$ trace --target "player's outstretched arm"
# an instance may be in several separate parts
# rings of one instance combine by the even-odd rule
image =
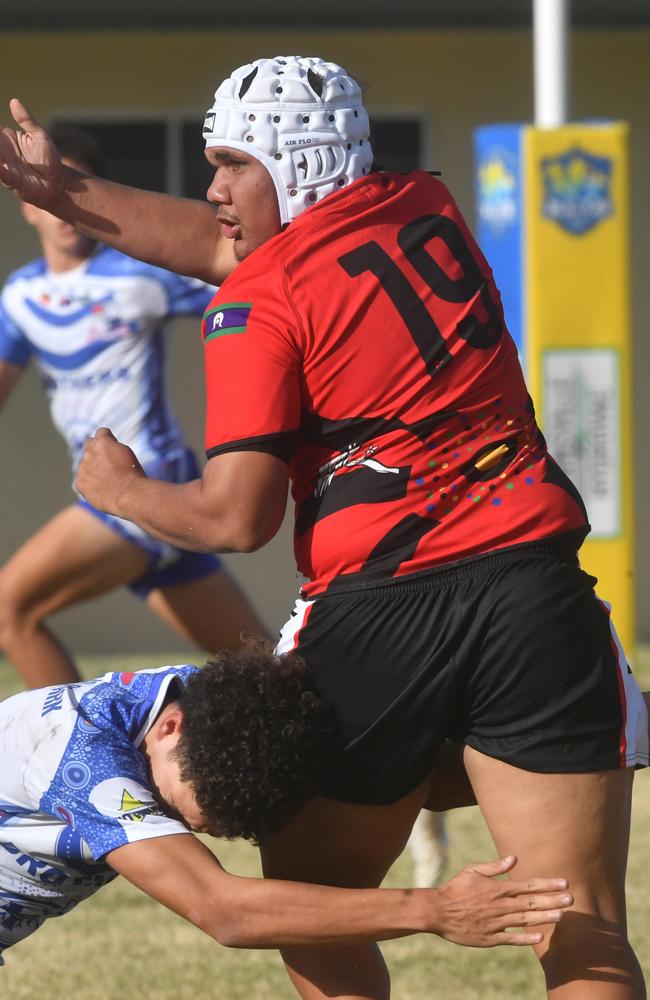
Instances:
[[[10,109],[18,128],[1,127],[0,132],[0,182],[22,200],[44,209],[72,224],[85,233],[130,255],[175,272],[200,278],[214,284],[220,284],[235,266],[232,243],[224,239],[214,211],[208,203],[140,190],[86,175],[63,165],[47,132],[20,101],[14,98],[10,103]]]
[[[485,948],[500,944],[529,945],[542,941],[542,932],[529,929],[538,925],[557,923],[572,901],[564,879],[541,879],[522,882],[494,879],[513,868],[517,859],[511,858],[466,868],[441,889],[402,890],[392,889],[343,889],[299,883],[234,876],[225,871],[214,856],[197,838],[180,834],[141,841],[117,848],[106,856],[107,862],[136,886],[228,947],[257,948],[383,940],[421,932],[433,933],[459,944]]]

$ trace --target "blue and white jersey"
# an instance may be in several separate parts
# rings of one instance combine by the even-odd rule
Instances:
[[[109,673],[93,681],[23,692],[0,703],[0,965],[2,950],[32,933],[49,917],[62,915],[117,875],[102,859],[108,852],[127,843],[162,836],[190,832],[181,822],[164,814],[152,793],[146,758],[139,748],[159,713],[173,681],[184,683],[197,668],[188,664],[132,673]]]
[[[182,277],[133,259],[101,244],[79,268],[59,273],[50,272],[42,258],[12,273],[0,295],[0,359],[23,367],[33,355],[41,369],[55,425],[67,441],[76,469],[86,439],[100,426],[109,426],[119,440],[131,447],[144,466],[163,458],[173,458],[185,448],[183,438],[165,396],[163,324],[167,318],[183,314],[202,315],[215,290],[199,280]]]

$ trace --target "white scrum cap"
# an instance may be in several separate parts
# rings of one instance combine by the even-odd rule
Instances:
[[[370,172],[373,154],[369,139],[369,123],[358,84],[337,64],[310,57],[285,56],[259,60],[237,69],[216,91],[214,104],[206,114],[203,131],[207,148],[221,146],[242,151],[254,157],[266,167],[275,183],[282,224],[290,222],[304,210],[331,193]]]

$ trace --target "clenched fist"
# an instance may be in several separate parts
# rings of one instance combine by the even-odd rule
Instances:
[[[77,471],[75,485],[80,494],[91,504],[101,510],[114,515],[123,516],[119,509],[119,498],[134,478],[140,479],[146,477],[134,453],[128,446],[119,443],[108,428],[102,427],[97,430],[94,436],[86,441],[82,458]]]

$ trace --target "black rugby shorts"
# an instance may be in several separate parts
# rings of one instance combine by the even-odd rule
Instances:
[[[538,543],[381,585],[299,601],[283,630],[278,652],[295,649],[307,660],[316,690],[337,709],[344,737],[344,751],[329,763],[321,793],[341,801],[384,805],[405,796],[427,777],[443,739],[461,740],[483,753],[527,770],[542,772],[587,772],[648,765],[647,712],[610,620],[609,607],[594,594],[595,579],[580,569],[575,554],[550,544]]]

